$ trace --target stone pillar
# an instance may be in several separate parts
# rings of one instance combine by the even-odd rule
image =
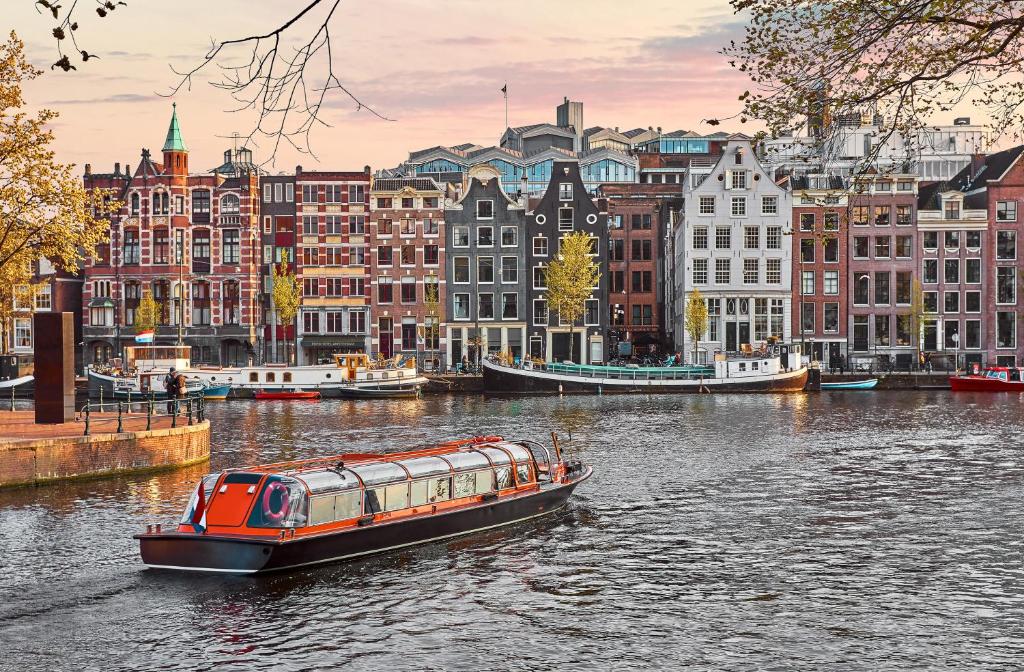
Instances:
[[[34,392],[35,422],[41,424],[58,424],[75,420],[75,400],[74,377],[75,347],[73,314],[69,312],[55,313],[44,312],[33,315],[34,365]]]

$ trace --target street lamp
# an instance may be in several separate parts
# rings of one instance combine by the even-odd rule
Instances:
[[[183,278],[184,242],[184,230],[179,228],[175,230],[176,244],[176,260],[179,272],[179,283],[177,287],[178,305],[177,345],[182,347],[183,341],[184,301]]]

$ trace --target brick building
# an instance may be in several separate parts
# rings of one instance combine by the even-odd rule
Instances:
[[[295,211],[297,232],[296,261],[297,276],[302,286],[302,303],[296,320],[301,356],[298,363],[305,365],[315,364],[338,352],[369,352],[369,241],[367,229],[370,176],[369,166],[360,172],[324,171],[308,172],[296,167],[295,182]]]
[[[262,248],[261,283],[263,291],[261,328],[263,361],[272,362],[285,362],[289,354],[295,351],[296,324],[283,325],[277,315],[272,302],[272,269],[284,262],[293,274],[296,269],[296,230],[295,175],[265,175],[260,177],[261,195],[261,230]]]
[[[174,110],[163,149],[163,162],[156,162],[148,149],[142,149],[140,162],[134,171],[116,164],[113,173],[94,173],[87,163],[84,178],[86,189],[112,189],[126,203],[122,211],[112,218],[110,239],[86,265],[83,293],[83,337],[86,363],[102,362],[119,353],[135,332],[135,312],[144,293],[149,290],[161,308],[156,343],[173,343],[180,339],[192,348],[193,363],[243,364],[252,359],[260,316],[258,309],[259,279],[258,178],[248,150],[240,149],[235,174],[189,173],[189,154]]]
[[[445,367],[446,336],[443,324],[446,306],[445,274],[444,189],[430,178],[375,178],[370,187],[369,241],[370,291],[372,320],[370,324],[370,350],[387,357],[400,353],[417,358],[421,366],[429,370]]]
[[[818,175],[789,177],[793,195],[793,233],[792,237],[793,273],[792,283],[793,299],[792,329],[793,339],[808,344],[804,351],[814,359],[837,366],[840,357],[847,355],[848,317],[847,313],[848,231],[849,214],[847,186],[841,178]]]
[[[665,262],[664,237],[682,207],[680,188],[671,184],[641,184],[632,185],[610,184],[600,186],[599,193],[608,214],[608,248],[609,314],[608,318],[611,355],[617,350],[624,354],[634,349],[643,353],[658,351],[663,352],[670,347],[664,303]],[[628,343],[633,347],[617,347],[621,343]]]

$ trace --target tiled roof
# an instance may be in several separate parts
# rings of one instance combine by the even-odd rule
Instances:
[[[373,188],[376,191],[398,191],[406,187],[410,187],[419,191],[441,191],[442,187],[436,183],[433,179],[422,177],[394,177],[390,178],[379,178],[374,181]]]

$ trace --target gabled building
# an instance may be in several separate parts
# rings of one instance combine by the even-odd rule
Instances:
[[[370,171],[368,166],[362,171],[303,171],[301,166],[296,168],[295,178],[297,243],[296,256],[297,277],[302,286],[302,302],[296,324],[302,356],[298,362],[309,365],[329,360],[332,354],[342,352],[369,352],[369,305],[370,253],[367,229],[369,211]]]
[[[785,237],[791,233],[792,201],[790,191],[776,183],[755,156],[749,138],[733,135],[714,167],[699,180],[687,180],[683,188],[684,204],[683,225],[674,228],[673,252],[675,256],[673,324],[675,347],[684,351],[688,362],[694,358],[694,346],[684,327],[686,302],[692,289],[699,289],[707,302],[710,328],[697,344],[698,362],[710,362],[715,352],[740,350],[745,346],[755,347],[773,337],[786,341],[792,337],[791,244]]]
[[[429,178],[376,178],[371,182],[370,195],[369,246],[371,313],[370,350],[388,358],[398,353],[417,359],[420,366],[427,370],[445,370],[447,340],[444,323],[446,304],[444,206],[445,189]]]
[[[553,164],[549,183],[543,195],[527,212],[528,262],[530,270],[530,295],[531,311],[529,335],[529,356],[548,361],[570,360],[580,363],[601,363],[607,361],[608,289],[608,244],[607,213],[601,211],[591,198],[582,178],[580,164],[574,161],[560,161]],[[582,323],[571,325],[563,322],[555,312],[549,310],[547,298],[546,267],[559,253],[561,237],[579,230],[588,234],[593,239],[593,254],[601,272],[600,282],[586,302]],[[642,260],[653,261],[654,245],[652,240],[639,241]]]
[[[84,179],[86,189],[112,189],[126,204],[112,220],[109,244],[102,245],[86,266],[83,293],[83,336],[86,363],[103,362],[121,353],[123,345],[135,335],[135,315],[144,292],[150,291],[161,309],[155,342],[169,344],[180,340],[191,347],[192,362],[238,365],[255,359],[260,291],[259,174],[242,170],[229,177],[216,172],[189,173],[189,154],[174,110],[162,151],[162,162],[157,162],[146,148],[135,171],[115,165],[114,173],[94,173],[87,163]]]
[[[263,318],[261,322],[263,362],[287,362],[296,346],[295,335],[297,331],[295,323],[284,325],[277,314],[273,301],[273,269],[284,263],[291,274],[296,272],[296,255],[297,243],[296,226],[295,175],[264,175],[260,177],[261,195],[261,225],[262,253],[261,275],[262,297],[261,305]]]
[[[471,169],[459,186],[455,200],[445,205],[445,277],[447,334],[446,357],[451,366],[464,362],[474,365],[486,354],[509,352],[518,359],[524,355],[527,329],[528,291],[525,210],[522,204],[510,198],[502,187],[499,172],[491,166],[481,165]]]

